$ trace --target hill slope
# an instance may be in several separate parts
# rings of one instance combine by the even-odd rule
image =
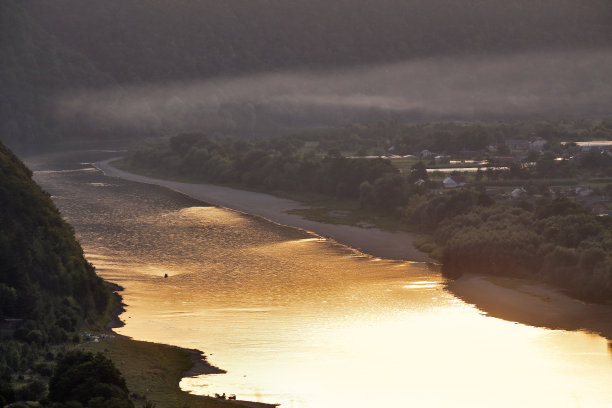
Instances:
[[[547,0],[535,2],[527,0],[462,0],[381,0],[374,3],[366,0],[249,0],[216,1],[212,0],[108,0],[103,2],[90,0],[31,0],[25,3],[26,10],[47,30],[73,49],[87,56],[97,68],[121,82],[174,80],[294,68],[341,66],[402,61],[419,57],[454,54],[497,53],[591,47],[611,44],[612,5],[607,0]]]
[[[48,195],[41,190],[31,179],[32,174],[4,145],[0,144],[0,201],[2,208],[0,215],[0,319],[21,319],[30,330],[40,330],[44,340],[56,342],[65,340],[67,334],[85,323],[97,323],[109,304],[109,292],[101,278],[96,275],[92,266],[85,260],[81,247],[74,237],[72,229],[62,218]]]

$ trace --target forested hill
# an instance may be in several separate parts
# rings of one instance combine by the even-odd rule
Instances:
[[[194,78],[287,68],[380,63],[443,54],[504,53],[517,51],[609,45],[612,38],[612,6],[608,0],[489,0],[485,2],[478,0],[333,0],[104,0],[28,0],[23,3],[26,10],[50,33],[56,36],[65,44],[87,56],[98,69],[123,82]]]
[[[66,341],[69,333],[86,324],[95,324],[101,319],[109,304],[109,291],[102,280],[96,275],[92,266],[85,259],[81,248],[74,236],[72,228],[63,220],[50,198],[31,178],[32,173],[0,142],[0,204],[2,208],[0,215],[0,324],[5,325],[6,319],[19,321],[23,337],[34,336],[34,342],[47,343]],[[0,358],[0,371],[4,368],[1,364],[7,362]]]
[[[52,97],[68,89],[76,88],[108,86],[114,83],[114,79],[98,70],[87,57],[63,43],[45,29],[22,8],[22,1],[8,0],[1,0],[0,8],[0,138],[3,142],[19,147],[53,143],[61,138],[66,129],[59,126],[50,108]]]
[[[223,0],[1,0],[0,8],[0,138],[12,148],[53,145],[62,140],[107,138],[138,134],[168,133],[167,118],[154,111],[152,124],[133,129],[104,118],[90,127],[87,111],[77,110],[68,121],[59,114],[58,98],[73,90],[92,90],[139,84],[155,85],[256,73],[354,67],[414,60],[425,57],[491,55],[528,52],[602,49],[612,45],[612,3],[608,0],[394,0]],[[222,120],[232,122],[246,115],[241,112],[221,112]],[[271,111],[295,118],[303,110],[301,106],[289,114],[275,107]],[[310,124],[315,122],[307,113],[300,120]],[[136,102],[142,111],[151,98],[143,98],[146,103]],[[166,101],[174,102],[172,90]],[[452,71],[437,76],[452,76]],[[256,108],[261,123],[262,112]],[[470,74],[476,67],[466,69]],[[587,62],[589,66],[602,64]],[[108,106],[117,106],[114,100]]]

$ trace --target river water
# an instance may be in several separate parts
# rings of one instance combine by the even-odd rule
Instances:
[[[106,177],[90,163],[114,155],[111,151],[31,157],[26,163],[35,171],[35,179],[51,195],[67,221],[72,224],[88,258],[103,278],[122,285],[127,310],[121,317],[127,324],[117,332],[134,338],[205,350],[210,362],[228,373],[183,379],[181,388],[200,395],[235,394],[241,399],[278,403],[283,407],[320,408],[392,406],[397,407],[612,407],[612,361],[606,340],[597,335],[537,328],[491,318],[444,290],[444,280],[433,265],[375,259],[304,232],[203,203],[164,188]]]

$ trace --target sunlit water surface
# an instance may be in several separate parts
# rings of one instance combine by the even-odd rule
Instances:
[[[88,257],[103,277],[124,286],[123,298],[128,307],[122,318],[128,324],[117,331],[130,337],[204,350],[212,363],[228,373],[184,379],[180,387],[196,394],[234,393],[241,399],[280,403],[285,407],[525,407],[612,407],[612,364],[606,340],[596,335],[535,328],[488,317],[443,290],[443,280],[435,267],[413,263],[372,259],[309,234],[224,209],[210,207],[167,189],[107,178],[86,162],[100,157],[71,158],[70,162],[46,159],[31,162],[38,171],[35,178],[50,192],[63,214],[74,227]]]

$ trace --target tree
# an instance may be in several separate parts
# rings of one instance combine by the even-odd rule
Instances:
[[[427,181],[428,179],[427,169],[425,165],[422,161],[418,161],[417,163],[412,166],[411,171],[409,177],[409,181],[414,182],[418,181],[420,179]]]
[[[133,407],[133,403],[129,399],[129,393],[124,379],[119,371],[114,365],[112,361],[100,353],[94,354],[76,350],[68,353],[58,361],[57,368],[49,384],[49,400],[57,402],[77,401],[85,405],[91,400],[97,401],[101,398],[105,400],[119,400],[126,401],[129,407]]]

